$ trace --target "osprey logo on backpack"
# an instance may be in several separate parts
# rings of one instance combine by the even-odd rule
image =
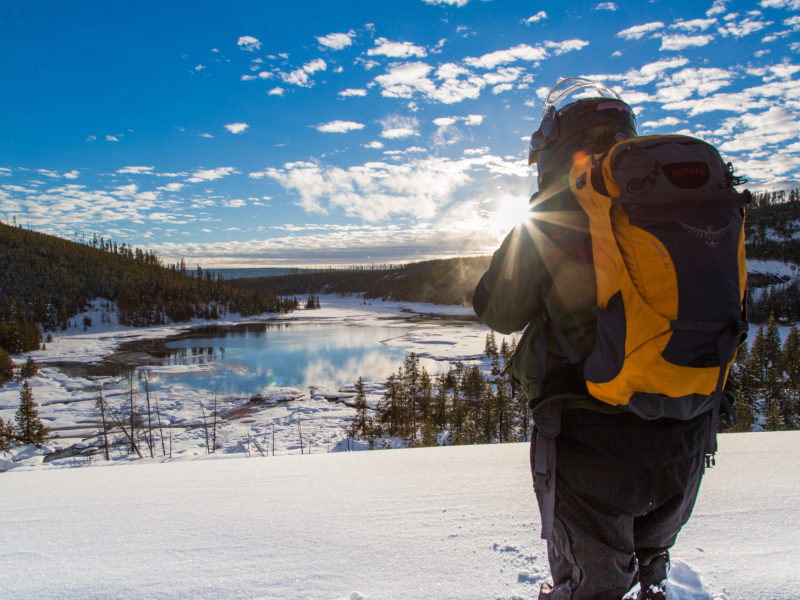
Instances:
[[[719,246],[719,242],[720,238],[731,231],[734,225],[733,221],[719,230],[714,231],[712,226],[709,226],[705,229],[698,228],[685,223],[679,220],[680,225],[689,233],[703,240],[707,247],[712,248]]]
[[[698,188],[703,186],[707,183],[710,176],[708,165],[703,162],[689,162],[687,163],[677,163],[663,166],[662,170],[671,183],[680,188],[687,189]]]
[[[743,306],[746,280],[743,220],[743,208],[750,194],[736,192],[732,186],[740,182],[712,145],[688,136],[651,136],[624,140],[602,155],[578,157],[570,172],[571,189],[589,219],[597,295],[597,325],[595,346],[583,365],[587,388],[592,396],[606,403],[625,406],[645,418],[669,417],[687,419],[710,409],[718,410],[724,383],[746,329]]]

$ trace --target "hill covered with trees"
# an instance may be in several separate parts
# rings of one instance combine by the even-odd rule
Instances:
[[[187,271],[184,265],[164,265],[155,254],[95,237],[86,245],[8,225],[0,224],[0,347],[13,354],[36,349],[42,342],[42,333],[65,328],[69,319],[80,313],[91,299],[104,298],[117,303],[119,322],[126,325],[143,326],[201,318],[216,319],[230,312],[245,315],[279,311],[290,307],[273,293],[252,291],[233,287],[219,277],[215,278],[198,267],[195,271]]]
[[[373,268],[360,268],[299,273],[268,277],[233,279],[232,284],[246,290],[269,291],[279,295],[331,293],[340,295],[361,294],[367,299],[380,299],[411,302],[423,302],[439,304],[464,305],[471,304],[473,293],[478,281],[489,265],[490,257],[481,257],[444,259],[417,262],[393,267]]]

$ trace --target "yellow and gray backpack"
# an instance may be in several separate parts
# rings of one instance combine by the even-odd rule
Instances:
[[[570,173],[570,189],[589,218],[597,294],[597,326],[595,346],[583,365],[587,388],[593,397],[609,404],[626,406],[644,418],[669,417],[687,419],[713,408],[716,418],[722,391],[738,347],[746,332],[744,305],[746,278],[743,218],[749,192],[738,193],[733,186],[741,182],[711,144],[685,135],[636,137],[619,142],[604,154],[577,156]]]
[[[749,192],[738,193],[733,187],[743,182],[712,145],[691,137],[679,135],[639,137],[633,112],[617,93],[597,82],[580,78],[561,79],[547,94],[541,126],[531,137],[529,163],[537,163],[539,189],[559,193],[567,188],[588,217],[593,271],[596,279],[596,327],[594,347],[587,357],[579,355],[545,312],[538,345],[540,396],[531,400],[536,429],[532,468],[542,508],[542,538],[552,536],[555,495],[555,439],[560,430],[561,402],[573,392],[548,394],[546,381],[556,369],[548,370],[548,338],[555,338],[570,363],[565,371],[573,381],[578,371],[589,395],[604,403],[624,408],[645,419],[670,418],[686,420],[711,412],[711,425],[706,449],[709,465],[716,450],[716,426],[721,408],[729,407],[725,384],[739,345],[746,338],[745,295],[744,205],[750,200]]]

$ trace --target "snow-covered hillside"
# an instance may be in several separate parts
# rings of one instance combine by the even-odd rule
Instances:
[[[525,443],[349,453],[338,453],[130,464],[96,468],[13,471],[0,475],[0,562],[3,571],[0,597],[19,599],[160,599],[470,600],[534,598],[548,571],[544,545],[538,538],[539,522],[532,491]],[[800,522],[798,518],[800,432],[722,434],[717,466],[707,472],[695,512],[673,552],[671,598],[678,600],[787,600],[800,598]]]

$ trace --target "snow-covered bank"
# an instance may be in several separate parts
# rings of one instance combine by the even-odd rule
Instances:
[[[141,329],[119,326],[107,303],[97,301],[92,310],[73,319],[78,326],[54,336],[45,350],[29,353],[42,368],[29,382],[40,408],[39,415],[54,437],[44,449],[18,448],[0,457],[0,471],[16,468],[52,468],[62,466],[82,466],[102,460],[99,454],[101,413],[97,405],[101,386],[105,400],[123,416],[127,413],[129,386],[124,377],[72,377],[54,365],[65,362],[96,363],[112,353],[121,343],[169,337],[199,325],[209,325],[206,321]],[[272,388],[264,392],[270,402],[253,404],[247,398],[219,397],[219,409],[223,418],[217,429],[217,455],[258,452],[267,447],[279,454],[301,452],[301,434],[305,451],[324,452],[341,447],[344,428],[353,414],[353,408],[331,400],[349,398],[347,390],[326,386],[324,365],[310,365],[311,388]],[[366,301],[354,297],[322,296],[322,309],[300,310],[284,315],[262,315],[259,319],[305,323],[340,323],[358,327],[397,327],[399,334],[384,341],[447,369],[451,361],[474,359],[482,354],[488,329],[476,322],[452,320],[472,314],[470,308],[394,302]],[[209,414],[215,390],[177,385],[161,391],[157,398],[163,423],[172,427],[158,430],[155,454],[190,459],[207,455],[203,411]],[[19,403],[19,382],[10,382],[0,389],[0,416],[10,422]],[[153,375],[206,369],[209,365],[175,364],[163,367],[147,367]],[[381,396],[381,381],[366,385],[371,405],[376,405]],[[353,382],[360,375],[369,376],[370,364],[354,365]],[[117,462],[130,460],[135,456],[115,450],[110,457]],[[140,413],[145,410],[141,383],[136,398]],[[244,320],[234,317],[214,324],[233,325]],[[86,332],[83,328],[84,316],[92,320]],[[293,397],[297,402],[276,403]],[[20,364],[27,355],[14,357]],[[41,457],[52,454],[44,464]],[[122,436],[118,427],[116,439]]]
[[[19,599],[248,598],[342,600],[469,600],[534,598],[548,571],[544,546],[538,538],[539,521],[530,484],[527,446],[520,444],[385,451],[262,457],[134,465],[108,468],[13,471],[0,476],[0,495],[5,499],[0,514],[2,581],[0,596]],[[800,493],[800,432],[721,435],[717,467],[707,471],[695,512],[673,552],[672,598],[676,600],[786,600],[800,598],[800,575],[795,562],[800,553],[800,524],[795,501]]]

